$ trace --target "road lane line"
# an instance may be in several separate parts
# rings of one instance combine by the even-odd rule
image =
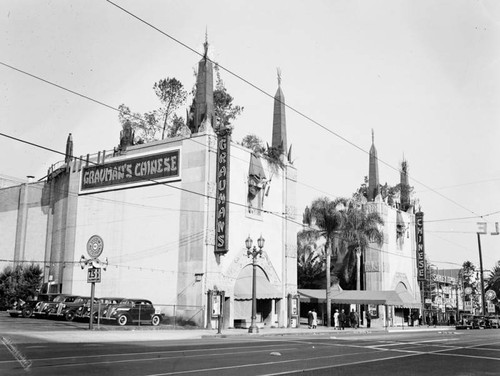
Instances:
[[[102,358],[116,356],[116,357],[125,356],[125,357],[132,356],[142,355],[165,354],[188,353],[204,351],[208,349],[194,349],[190,350],[171,350],[157,351],[137,352],[127,353],[105,354],[86,355],[74,356],[57,357],[45,358],[34,358],[33,361],[49,361],[71,359],[75,359]],[[249,349],[255,349],[257,346],[249,346],[231,347],[227,346],[229,347],[210,348],[210,350],[219,350],[232,349],[230,350],[238,349],[242,350]],[[269,344],[271,345],[265,345],[259,346],[260,349],[264,348],[271,348],[276,345]],[[0,363],[11,362],[9,361],[0,361]],[[288,344],[284,344],[281,346],[285,346]]]
[[[488,360],[493,360],[500,361],[500,358],[489,357],[485,356],[461,354],[446,353],[440,352],[441,353],[436,353],[436,355],[445,356],[455,357],[470,358]]]
[[[294,359],[279,361],[260,363],[253,363],[241,365],[235,365],[220,367],[191,370],[178,371],[163,373],[142,375],[145,376],[162,376],[177,375],[193,373],[198,374],[201,372],[209,372],[240,368],[245,368],[259,366],[263,366],[289,363],[306,361],[315,360],[326,359],[347,356],[353,356],[355,355],[366,354],[367,353],[359,353],[343,354],[327,356],[316,357],[304,359]],[[288,371],[282,374],[288,374]]]
[[[179,356],[167,356],[165,357],[143,358],[130,359],[116,360],[111,360],[94,362],[74,363],[69,363],[41,365],[34,363],[37,369],[45,368],[58,367],[71,367],[87,365],[91,365],[108,364],[106,365],[121,363],[143,362],[148,361],[157,361],[175,359]],[[270,351],[269,349],[262,349],[264,350],[244,351],[238,351],[219,353],[212,353],[183,356],[183,359],[199,357],[206,356],[214,357],[215,356],[222,356],[266,352]],[[297,346],[292,348],[283,348],[273,349],[272,351],[279,351],[298,350]],[[73,357],[69,359],[76,359]],[[1,363],[7,363],[5,362],[0,362]]]
[[[344,363],[335,365],[323,366],[291,371],[274,373],[264,374],[260,376],[269,376],[288,375],[313,371],[325,370],[326,369],[342,367],[346,366],[377,362],[380,361],[390,360],[402,358],[415,356],[421,354],[406,354],[408,355],[390,356],[392,357],[381,358],[363,361],[358,360],[353,362]],[[153,376],[152,374],[147,376]]]

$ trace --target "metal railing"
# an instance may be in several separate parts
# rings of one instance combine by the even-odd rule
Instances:
[[[95,306],[93,315],[94,321],[98,326],[112,324],[127,325],[131,324],[140,326],[145,324],[152,325],[154,316],[159,316],[159,322],[158,326],[176,328],[180,327],[185,328],[203,328],[205,313],[205,306],[176,305],[154,304],[153,306],[147,305],[124,306],[116,305],[103,305],[99,302]],[[119,319],[122,316],[126,316],[124,320]]]

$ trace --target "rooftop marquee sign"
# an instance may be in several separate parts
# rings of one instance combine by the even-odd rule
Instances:
[[[416,220],[416,244],[417,274],[417,281],[424,281],[426,276],[425,269],[425,261],[424,238],[424,231],[423,224],[424,226],[423,218],[424,212],[419,212],[415,214]]]
[[[179,150],[171,150],[171,151],[124,160],[103,165],[88,166],[83,168],[82,174],[81,191],[92,190],[106,188],[113,188],[117,186],[135,183],[152,183],[159,179],[179,177]]]

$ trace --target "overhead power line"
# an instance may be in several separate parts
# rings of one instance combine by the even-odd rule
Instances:
[[[258,86],[254,84],[240,75],[212,60],[206,56],[200,53],[193,48],[176,38],[147,21],[124,8],[109,0],[105,0],[110,4],[124,12],[140,22],[155,30],[175,42],[194,53],[217,65],[221,69],[255,89],[266,96],[274,100],[274,96]],[[329,133],[337,137],[348,144],[364,153],[369,155],[369,151],[368,151],[346,138],[305,114],[301,111],[283,102],[280,102],[287,108]],[[426,184],[409,175],[410,179],[457,206],[481,218],[481,216],[458,202],[440,193]],[[398,172],[399,172],[399,168],[395,167],[381,159],[377,158],[382,164]]]
[[[4,66],[43,82],[61,89],[70,93],[106,107],[115,111],[120,112],[118,108],[114,107],[103,102],[40,77],[0,61],[0,64]],[[105,0],[111,4],[143,23],[203,58],[204,56],[189,46],[165,32],[139,17],[109,0]],[[321,128],[337,137],[366,154],[369,154],[369,152],[337,133],[306,115],[302,112],[283,102],[282,103],[288,108]],[[471,212],[475,217],[470,218],[481,218],[485,217],[469,209],[452,199],[438,192],[425,184],[410,176],[412,180],[430,190],[436,194],[467,211]],[[217,64],[223,70],[246,83],[257,90],[270,98],[274,99],[274,96],[237,74],[225,67],[211,60],[207,56],[207,60]],[[7,135],[1,134],[4,136],[22,142],[45,149],[49,151],[63,155],[65,154],[56,150],[52,149]],[[380,159],[377,159],[383,164],[396,171],[399,171],[399,169]],[[314,188],[318,191],[321,190]]]

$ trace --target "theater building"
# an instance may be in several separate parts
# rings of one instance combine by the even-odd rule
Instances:
[[[356,198],[357,205],[369,212],[378,212],[384,223],[380,229],[383,233],[383,244],[372,243],[356,255],[356,263],[359,267],[360,290],[342,290],[339,285],[333,285],[331,293],[332,313],[335,309],[354,310],[359,311],[362,325],[366,323],[364,319],[366,312],[370,313],[372,326],[379,327],[410,325],[417,320],[421,313],[422,303],[420,292],[425,276],[423,228],[423,213],[415,209],[416,203],[411,197],[411,190],[408,180],[408,166],[406,160],[401,164],[399,188],[398,193],[388,198],[379,181],[377,150],[372,133],[372,143],[369,154],[369,165],[368,184],[366,194]],[[321,317],[326,319],[326,290],[299,289],[302,316],[311,307],[317,305]],[[333,270],[339,271],[349,254],[347,250],[334,248],[332,254]]]
[[[90,259],[87,249],[88,239],[97,234],[102,240],[103,249],[98,266],[104,267],[101,283],[96,283],[95,292],[97,297],[114,296],[149,299],[169,316],[173,311],[200,326],[215,327],[218,308],[213,303],[223,299],[224,327],[245,326],[250,322],[252,290],[252,258],[247,255],[246,239],[250,236],[255,247],[261,235],[265,241],[261,256],[256,258],[257,324],[264,327],[290,326],[292,319],[292,298],[297,292],[296,233],[296,168],[288,161],[284,97],[280,85],[276,94],[273,114],[269,113],[272,145],[282,151],[278,165],[231,140],[231,130],[218,128],[213,103],[213,66],[206,54],[199,63],[196,96],[190,109],[186,126],[180,129],[176,137],[144,144],[134,144],[130,127],[124,126],[119,147],[79,157],[72,155],[72,138],[68,137],[66,159],[51,166],[46,180],[0,188],[0,250],[4,260],[0,266],[33,261],[45,265],[45,279],[58,287],[62,293],[90,295],[86,269],[81,268],[80,259]]]

